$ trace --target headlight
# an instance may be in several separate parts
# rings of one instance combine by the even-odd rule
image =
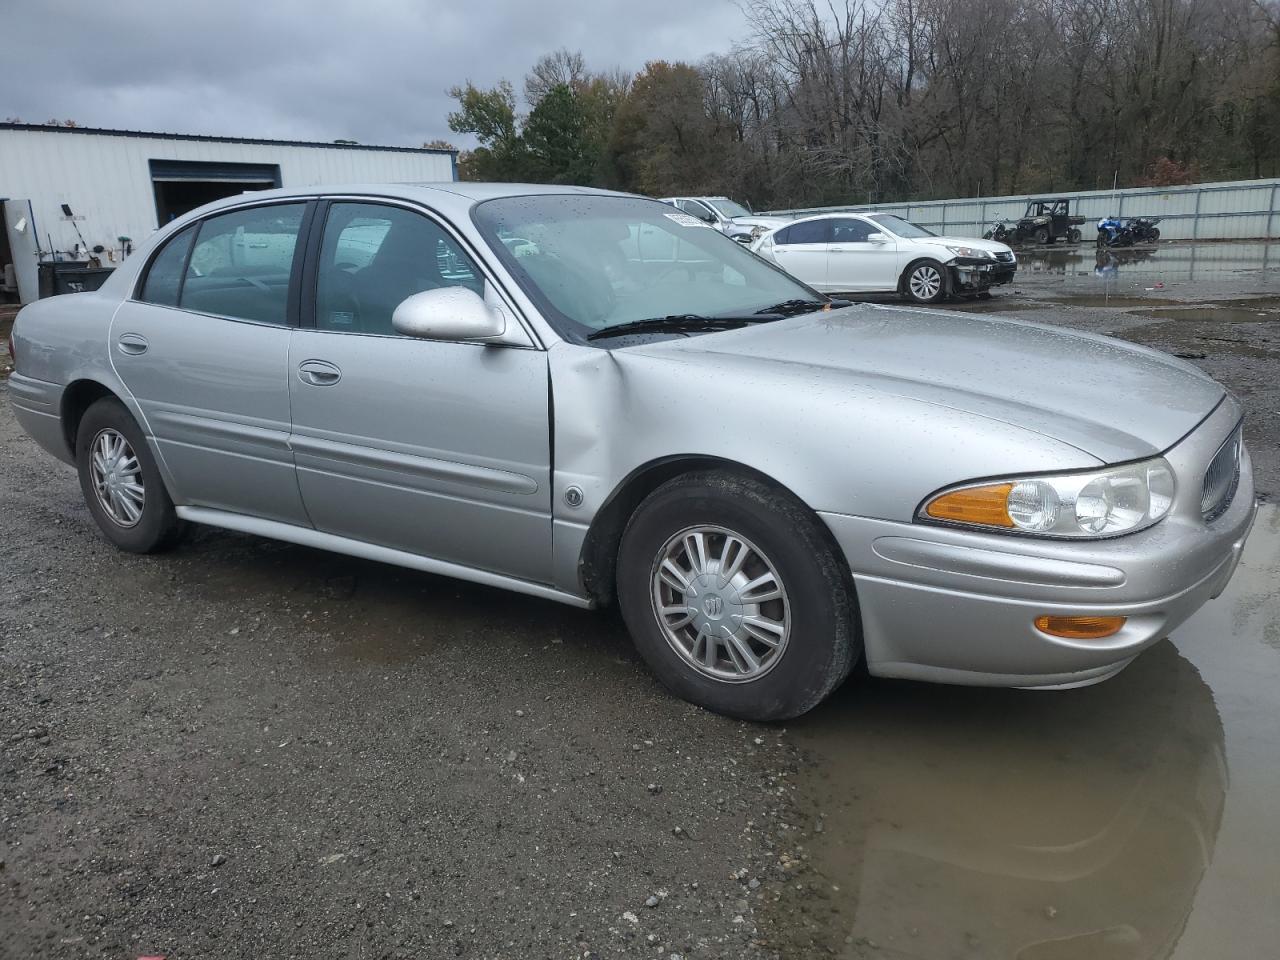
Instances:
[[[956,256],[972,258],[991,258],[992,254],[988,251],[964,246],[947,246],[946,249]]]
[[[993,531],[1067,538],[1104,538],[1132,532],[1154,525],[1170,511],[1175,491],[1174,473],[1163,457],[1093,472],[1019,478],[954,487],[929,498],[917,514],[921,520],[956,524]]]

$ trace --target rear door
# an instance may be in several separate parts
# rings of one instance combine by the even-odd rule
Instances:
[[[401,336],[391,327],[394,308],[410,294],[446,286],[463,286],[485,296],[490,279],[448,225],[415,209],[380,202],[334,200],[319,219],[305,285],[303,325],[293,336],[289,377],[298,481],[309,516],[318,530],[522,579],[548,582],[551,556],[549,383],[546,351],[532,347],[426,340]]]
[[[880,232],[879,227],[860,217],[830,219],[831,241],[828,247],[828,282],[830,291],[893,291],[897,285],[897,250],[895,241],[886,233],[884,242],[873,243],[867,239],[872,232]]]
[[[240,208],[210,217],[175,234],[152,258],[132,299],[119,308],[111,325],[110,350],[114,368],[139,405],[172,484],[172,492],[179,503],[231,511],[294,524],[308,524],[298,490],[290,448],[289,347],[291,306],[296,297],[308,203],[299,201]]]
[[[818,219],[795,223],[774,234],[773,254],[777,263],[793,276],[820,291],[831,290],[828,280],[828,247],[830,236],[830,219]]]

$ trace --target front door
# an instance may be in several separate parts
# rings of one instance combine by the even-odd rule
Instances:
[[[295,202],[232,210],[189,226],[167,241],[148,265],[140,290],[120,307],[112,322],[109,343],[114,368],[138,404],[172,483],[172,492],[177,503],[220,509],[293,524],[306,524],[289,445],[289,296],[307,204]]]
[[[313,309],[307,310],[290,348],[293,437],[299,484],[310,519],[318,530],[523,579],[548,582],[551,553],[549,390],[546,352],[538,349],[476,343],[431,341],[400,336],[392,329],[392,311],[410,294],[442,286],[461,285],[483,294],[486,281],[479,267],[443,225],[418,212],[389,204],[339,201],[329,205],[315,257]]]
[[[898,278],[896,268],[897,258],[896,243],[885,233],[881,242],[871,242],[868,237],[880,229],[866,220],[854,217],[831,219],[831,241],[828,247],[828,289],[839,292],[872,291],[891,291],[896,289]]]
[[[774,234],[773,253],[776,262],[793,276],[817,290],[824,291],[831,289],[828,280],[828,267],[829,219],[817,219],[795,223]]]

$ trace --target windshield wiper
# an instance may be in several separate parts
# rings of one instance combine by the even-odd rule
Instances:
[[[831,301],[826,300],[796,299],[790,299],[756,311],[757,315],[763,315],[770,314],[785,317],[789,317],[817,311],[827,309]]]
[[[715,316],[696,314],[675,314],[633,321],[607,327],[594,331],[586,336],[587,341],[639,333],[662,332],[713,331],[731,329],[754,323],[769,322],[773,317],[754,314],[747,316]],[[773,311],[764,311],[769,314],[778,315]]]

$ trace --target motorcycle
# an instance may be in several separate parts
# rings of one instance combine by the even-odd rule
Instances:
[[[1127,225],[1133,236],[1135,243],[1154,243],[1160,239],[1160,232],[1156,225],[1161,222],[1161,218],[1130,218]]]
[[[1016,225],[1006,221],[994,221],[988,230],[983,233],[983,239],[1010,244],[1014,242],[1017,237]]]
[[[1122,247],[1131,246],[1136,240],[1128,221],[1122,221],[1119,217],[1112,216],[1101,219],[1097,225],[1097,247]]]

